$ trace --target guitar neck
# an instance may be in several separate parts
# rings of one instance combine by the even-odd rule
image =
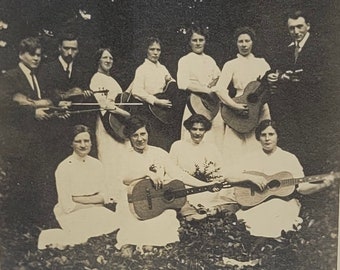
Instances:
[[[320,175],[316,175],[305,177],[298,178],[286,179],[280,180],[282,186],[290,186],[299,184],[303,183],[314,182],[322,181],[325,177],[329,176],[331,174],[322,174]],[[334,178],[338,178],[340,177],[340,173],[338,172],[333,174]]]
[[[212,185],[205,185],[207,186],[194,187],[181,190],[178,190],[174,191],[175,197],[184,197],[188,195],[199,193],[203,192],[208,191],[212,188]]]

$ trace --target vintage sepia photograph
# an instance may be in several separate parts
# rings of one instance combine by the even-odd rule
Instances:
[[[136,270],[176,269],[203,270],[335,270],[340,269],[338,256],[340,153],[340,79],[339,0],[105,0],[0,0],[0,269],[27,270],[33,269]]]

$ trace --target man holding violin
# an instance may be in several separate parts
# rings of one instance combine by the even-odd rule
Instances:
[[[299,158],[305,170],[305,174],[316,174],[320,171],[310,171],[309,168],[319,166],[311,166],[311,161],[321,160],[319,152],[317,148],[319,135],[315,133],[315,125],[318,125],[327,118],[321,113],[322,105],[322,101],[324,90],[322,84],[323,63],[325,58],[323,49],[320,45],[316,35],[310,32],[311,26],[310,21],[306,13],[299,10],[288,14],[287,19],[287,27],[292,41],[289,45],[282,49],[277,66],[281,74],[282,85],[269,103],[271,110],[272,118],[279,122],[283,128],[281,132],[281,144],[287,149],[295,153]],[[314,165],[321,165],[316,163]]]
[[[64,114],[62,119],[53,119],[52,129],[50,133],[53,140],[55,149],[51,152],[54,154],[53,163],[55,166],[71,153],[71,148],[69,147],[68,140],[65,135],[75,124],[83,124],[88,126],[95,131],[96,109],[99,110],[99,107],[95,105],[87,106],[86,103],[95,103],[96,101],[91,90],[86,90],[88,87],[89,78],[85,78],[84,73],[77,64],[76,60],[79,50],[78,37],[73,33],[61,33],[59,37],[59,46],[58,44],[59,55],[56,59],[43,65],[39,72],[39,78],[41,78],[42,86],[46,91],[48,95],[55,105],[59,105],[61,101],[69,101],[70,105],[66,108],[69,113]],[[74,106],[75,102],[78,106]]]
[[[5,73],[0,79],[1,97],[0,95],[1,105],[0,119],[1,129],[1,154],[4,159],[10,166],[9,174],[10,176],[10,191],[7,208],[12,215],[11,221],[19,224],[25,222],[34,222],[38,215],[41,201],[40,197],[42,189],[45,183],[45,169],[42,162],[45,158],[46,151],[44,148],[44,135],[41,131],[46,129],[50,115],[46,112],[52,104],[51,100],[46,99],[46,95],[36,75],[36,71],[40,63],[41,57],[41,44],[37,38],[30,37],[22,40],[19,45],[19,63],[17,67]]]

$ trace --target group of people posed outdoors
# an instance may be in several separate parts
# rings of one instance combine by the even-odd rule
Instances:
[[[46,228],[40,232],[38,248],[63,248],[86,242],[89,238],[117,231],[116,248],[129,257],[135,248],[144,251],[179,241],[180,216],[188,221],[203,219],[220,211],[232,211],[245,222],[247,228],[253,236],[280,238],[282,230],[296,230],[303,220],[299,217],[300,203],[291,193],[311,194],[331,185],[334,180],[332,174],[315,183],[304,183],[304,170],[296,156],[278,146],[281,130],[290,136],[296,151],[308,144],[308,136],[303,136],[299,114],[301,102],[308,99],[318,102],[314,88],[320,79],[318,67],[319,47],[314,37],[309,31],[311,26],[307,16],[299,10],[287,16],[287,26],[293,42],[282,51],[281,62],[272,66],[263,58],[256,57],[251,51],[256,44],[256,32],[250,27],[236,28],[233,40],[238,52],[235,58],[225,63],[221,71],[213,58],[205,53],[209,28],[194,23],[188,31],[190,52],[179,59],[176,78],[159,62],[163,43],[156,37],[147,37],[145,45],[145,60],[136,70],[134,80],[125,92],[110,72],[115,60],[110,48],[99,48],[95,55],[96,71],[88,82],[75,61],[79,50],[78,38],[74,33],[61,33],[58,44],[59,56],[53,61],[40,65],[43,47],[37,37],[24,38],[19,45],[19,65],[1,76],[1,129],[5,143],[2,147],[3,157],[13,168],[10,173],[12,195],[6,204],[14,216],[9,222],[35,221],[43,218],[39,210],[42,203],[57,194],[57,203],[52,210],[60,228]],[[186,201],[176,197],[170,199],[182,201],[175,209],[162,209],[152,217],[142,218],[145,212],[158,207],[159,200],[153,201],[152,194],[159,191],[167,199],[167,194],[161,192],[176,179],[184,183],[185,189],[199,190],[208,187],[209,191],[188,195]],[[272,198],[269,192],[278,188],[277,181],[289,178],[292,183],[291,190],[279,198]],[[274,106],[276,101],[290,108],[283,113]],[[137,213],[138,203],[146,200],[146,207]],[[304,126],[311,128],[315,123],[304,120]],[[277,128],[283,121],[290,124],[284,129]],[[266,96],[274,91],[273,104]],[[139,184],[146,182],[147,188],[138,190]],[[54,175],[55,183],[47,181],[49,175]],[[269,186],[272,175],[276,181]],[[254,94],[242,99],[249,91]]]

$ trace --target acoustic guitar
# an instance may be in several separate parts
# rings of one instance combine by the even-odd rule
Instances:
[[[121,143],[125,143],[127,138],[125,136],[123,132],[124,128],[125,128],[125,124],[127,117],[120,114],[109,112],[111,111],[106,111],[104,115],[101,115],[102,122],[105,129],[116,141]],[[123,105],[116,105],[121,109],[126,111],[127,113],[132,114],[134,113],[134,106],[143,105],[142,103],[134,98],[130,90],[131,84],[130,87],[125,91],[117,95],[115,99],[115,103],[120,104],[125,104]]]
[[[248,84],[245,89],[243,94],[240,96],[232,98],[237,103],[242,103],[247,104],[248,110],[248,114],[243,114],[243,113],[228,106],[223,103],[221,110],[221,114],[223,119],[226,124],[236,131],[240,133],[249,133],[258,125],[259,119],[263,105],[266,102],[269,90],[270,90],[269,84],[264,80],[260,81],[253,81]]]
[[[262,192],[254,183],[245,183],[238,186],[234,186],[234,192],[237,202],[241,205],[246,207],[250,207],[259,204],[267,199],[271,197],[285,197],[291,194],[295,191],[295,185],[307,182],[316,182],[321,181],[327,176],[332,175],[336,179],[340,177],[340,172],[330,174],[326,174],[310,176],[299,178],[293,178],[290,172],[282,172],[272,175],[267,175],[263,173],[254,171],[246,171],[245,173],[247,174],[264,177],[267,181],[267,184],[264,190]]]
[[[172,80],[169,80],[163,90],[163,92],[155,94],[155,97],[159,99],[166,99],[170,100],[172,104],[171,108],[162,107],[155,105],[148,104],[149,109],[154,116],[163,123],[166,124],[172,124],[176,121],[178,112],[177,100],[176,100],[178,96],[178,90],[176,81]]]
[[[189,96],[187,101],[187,105],[189,109],[192,114],[199,114],[204,115],[207,119],[212,120],[215,118],[219,111],[220,107],[220,100],[216,93],[210,93],[194,92],[190,91],[191,93]],[[211,81],[207,87],[210,88],[216,85],[219,78],[219,76]]]
[[[220,101],[218,97],[215,93],[204,93],[192,92],[189,97],[188,103],[188,107],[192,114],[199,114],[204,115],[207,119],[212,120],[215,118],[219,111],[220,107]]]
[[[212,192],[220,190],[225,187],[230,187],[230,185],[226,183],[215,183],[215,184],[198,187],[189,188],[185,188],[185,184],[179,180],[173,180],[158,190],[155,189],[151,180],[147,178],[145,178],[134,182],[129,186],[128,195],[128,201],[131,212],[140,220],[145,220],[153,218],[159,215],[168,209],[179,209],[183,207],[186,201],[186,196],[192,194],[208,191]]]

